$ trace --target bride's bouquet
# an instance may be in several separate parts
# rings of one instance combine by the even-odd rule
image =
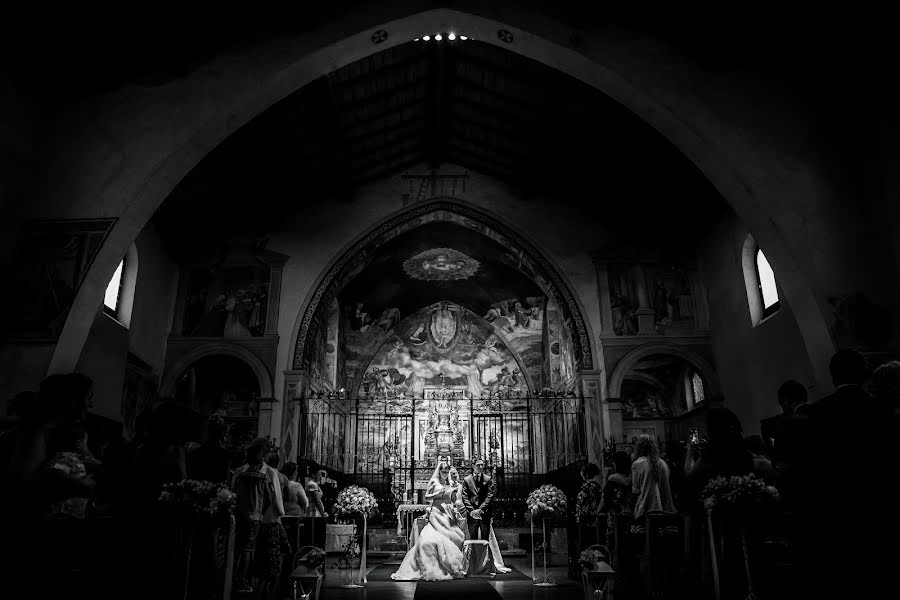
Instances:
[[[186,479],[176,483],[169,483],[164,485],[158,501],[169,506],[187,509],[195,514],[210,516],[225,515],[233,512],[236,502],[235,495],[227,486],[207,481],[194,480]]]
[[[711,512],[715,510],[734,510],[742,512],[759,506],[768,501],[778,500],[778,490],[773,486],[767,486],[763,480],[752,474],[741,476],[733,476],[729,477],[721,476],[714,478],[707,483],[702,492],[702,496],[706,509]]]
[[[378,504],[375,497],[366,487],[352,485],[345,488],[339,493],[334,505],[333,511],[335,515],[354,518],[363,516],[370,518],[378,513]]]
[[[550,484],[546,484],[541,486],[529,494],[526,503],[531,519],[546,519],[550,520],[564,516],[567,508],[567,497],[560,489]]]

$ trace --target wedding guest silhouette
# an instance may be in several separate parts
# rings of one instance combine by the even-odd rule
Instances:
[[[493,478],[484,473],[484,461],[479,459],[474,462],[474,473],[466,477],[463,484],[463,503],[468,512],[468,519],[469,539],[477,539],[488,540],[490,531],[492,514],[491,502],[496,490],[496,486]]]

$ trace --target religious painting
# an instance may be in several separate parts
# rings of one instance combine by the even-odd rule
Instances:
[[[59,336],[75,296],[97,253],[114,221],[109,219],[87,220],[38,221],[30,223],[21,231],[13,259],[10,277],[6,282],[5,313],[12,315],[10,337],[55,339]]]
[[[575,366],[573,345],[569,334],[562,319],[562,314],[554,301],[548,301],[547,305],[548,323],[547,338],[550,379],[550,388],[555,391],[572,391],[575,386]]]
[[[620,336],[627,335],[636,335],[638,331],[638,322],[636,313],[638,306],[637,298],[633,288],[628,269],[628,265],[617,263],[610,263],[607,270],[612,316],[612,327],[615,334]]]
[[[695,326],[695,311],[688,271],[683,267],[675,265],[660,265],[645,266],[645,274],[651,306],[654,312],[654,320],[658,333],[664,333],[666,329],[689,329]]]
[[[633,444],[637,442],[641,435],[648,435],[655,439],[658,439],[658,433],[656,427],[635,427],[629,428],[625,427],[622,431],[627,442]]]
[[[268,302],[269,268],[264,265],[211,268],[196,268],[189,270],[182,331],[183,335],[203,337],[247,337],[264,335]]]
[[[682,358],[675,356],[661,354],[646,357],[640,360],[626,376],[622,384],[623,416],[627,418],[656,418],[677,416],[687,411],[689,407],[688,394],[692,395],[694,367]]]
[[[403,270],[412,278],[427,281],[438,281],[461,280],[471,277],[479,268],[480,262],[452,248],[432,248],[416,255],[403,262]]]
[[[463,389],[476,398],[504,393],[527,395],[528,385],[519,365],[504,343],[487,324],[470,311],[450,302],[440,302],[422,310],[403,321],[376,351],[366,370],[359,377],[358,393],[367,397],[404,395],[421,397],[426,386],[455,386]]]

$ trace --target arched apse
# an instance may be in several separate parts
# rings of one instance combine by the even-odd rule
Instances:
[[[340,291],[354,276],[360,272],[378,249],[395,239],[420,227],[437,222],[446,221],[473,231],[509,249],[517,259],[521,272],[534,281],[538,288],[559,307],[564,325],[572,341],[576,370],[595,369],[595,355],[592,349],[592,334],[581,303],[562,271],[543,253],[510,225],[482,210],[456,200],[437,198],[387,218],[354,241],[328,265],[305,301],[292,336],[294,341],[291,367],[296,370],[304,369],[310,360],[309,334],[313,323],[320,311],[325,310]]]
[[[621,396],[623,382],[629,375],[634,367],[643,359],[653,355],[666,355],[678,357],[692,365],[703,378],[711,395],[721,393],[721,386],[716,373],[712,366],[701,356],[681,346],[663,343],[665,344],[647,344],[634,349],[623,357],[617,364],[610,376],[608,389],[610,398],[617,398]]]
[[[250,351],[242,347],[231,344],[218,342],[213,342],[198,347],[181,357],[169,367],[163,377],[160,387],[160,393],[162,397],[174,397],[175,388],[178,377],[193,364],[204,357],[220,355],[229,356],[239,359],[247,365],[255,374],[259,384],[260,398],[271,398],[273,389],[271,376],[262,361]]]
[[[503,47],[553,67],[599,89],[653,126],[701,169],[764,246],[774,269],[781,274],[783,291],[793,309],[820,386],[828,388],[827,361],[834,347],[824,318],[825,298],[816,296],[810,282],[824,253],[839,258],[845,254],[840,244],[807,249],[777,224],[796,213],[821,214],[815,205],[817,192],[804,177],[783,178],[783,166],[797,161],[769,143],[743,134],[749,128],[731,123],[735,113],[722,109],[722,100],[731,90],[704,96],[708,75],[678,56],[677,52],[647,36],[621,31],[585,32],[579,50],[571,49],[570,28],[549,17],[512,4],[464,10],[401,8],[383,3],[335,20],[329,28],[298,39],[281,39],[247,50],[247,54],[223,56],[186,77],[143,93],[129,89],[117,101],[97,104],[96,111],[112,105],[109,114],[86,115],[84,131],[59,132],[70,154],[59,157],[62,170],[41,194],[50,202],[66,198],[70,206],[92,206],[89,210],[118,218],[78,291],[51,361],[50,372],[64,372],[74,368],[89,331],[94,312],[118,261],[177,183],[216,145],[265,109],[317,77],[380,50],[421,36],[423,31],[465,30],[471,37]],[[72,159],[77,156],[95,166],[97,156],[119,156],[115,174],[87,177],[88,170]],[[97,143],[96,128],[104,125],[119,137]]]

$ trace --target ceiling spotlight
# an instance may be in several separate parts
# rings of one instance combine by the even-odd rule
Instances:
[[[450,33],[448,36],[448,38],[451,42],[452,41],[456,39],[456,35],[454,33]]]
[[[440,41],[442,40],[442,36],[440,34],[436,34],[438,35],[435,35],[435,40]]]
[[[460,39],[464,41],[468,39],[466,36],[460,36]]]
[[[414,42],[415,41],[419,41],[421,39],[419,38],[415,38]]]
[[[428,41],[430,40],[430,36],[426,35],[425,37],[424,35],[422,39],[427,42]]]

